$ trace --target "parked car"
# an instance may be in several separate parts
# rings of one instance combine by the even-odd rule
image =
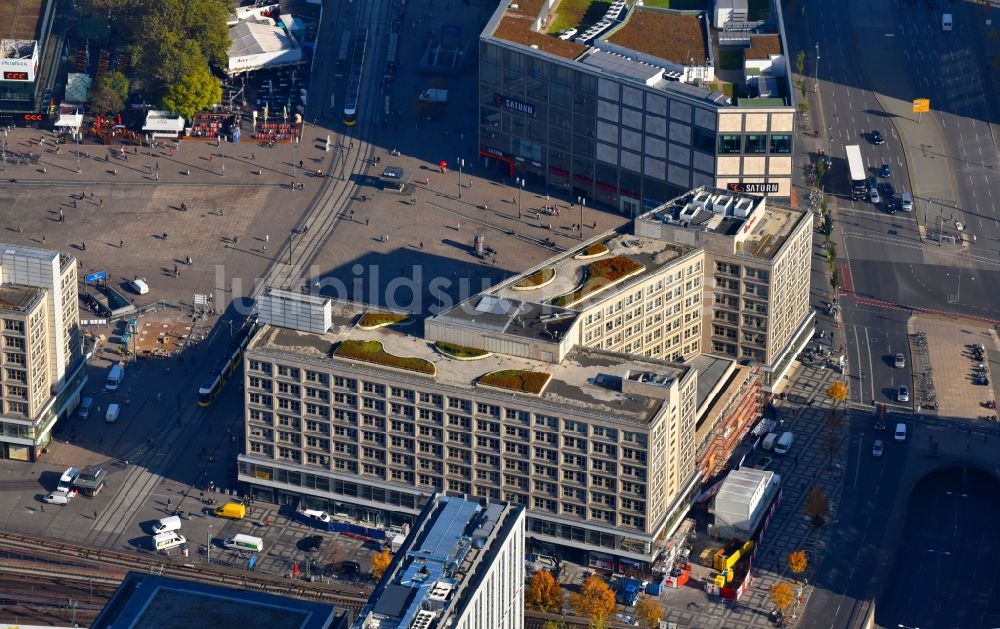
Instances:
[[[876,187],[872,187],[870,191],[870,200],[872,204],[878,205],[881,201],[879,193]]]
[[[907,385],[900,385],[898,389],[897,398],[899,402],[910,402],[910,397]]]
[[[894,368],[905,368],[905,356],[901,353],[896,353],[894,360]]]
[[[324,541],[323,537],[319,535],[312,535],[302,538],[297,544],[299,549],[306,552],[314,552],[320,549]]]
[[[882,164],[882,165],[879,171],[879,176],[883,178],[887,178],[891,177],[891,169],[889,164]]]
[[[885,143],[884,137],[879,130],[872,130],[870,137],[872,143],[876,145],[881,145]]]
[[[880,439],[876,439],[873,444],[872,453],[874,457],[881,457],[883,453],[884,445],[883,441]]]

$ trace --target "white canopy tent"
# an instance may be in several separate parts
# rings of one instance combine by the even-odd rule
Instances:
[[[150,110],[147,114],[145,122],[143,127],[143,131],[150,133],[155,137],[166,137],[177,138],[184,132],[185,126],[185,119],[180,116],[175,116],[170,112],[155,110]]]

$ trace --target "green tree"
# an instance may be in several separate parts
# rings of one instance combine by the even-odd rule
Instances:
[[[804,74],[805,64],[806,58],[806,54],[804,50],[797,51],[795,63],[797,72],[800,76]]]
[[[802,102],[798,103],[797,108],[800,114],[804,115],[808,112],[809,108],[809,104],[806,102]]]
[[[826,255],[828,264],[832,271],[835,267],[837,260],[837,252],[836,243],[830,239],[826,244]]]
[[[197,43],[190,41],[185,41],[178,47],[176,52],[165,57],[161,77],[164,87],[162,102],[164,108],[191,119],[196,111],[215,105],[221,100],[222,94],[220,82],[210,71]]]
[[[92,86],[90,94],[90,106],[92,111],[102,114],[121,112],[124,108],[129,90],[129,80],[119,71],[104,73]]]
[[[839,267],[835,267],[831,273],[830,280],[831,289],[836,293],[840,288],[842,284],[842,275],[841,271]]]
[[[186,38],[196,41],[208,61],[216,68],[225,68],[228,63],[229,36],[227,22],[227,4],[219,0],[186,0],[187,7],[181,27]]]
[[[826,172],[826,163],[825,159],[821,158],[816,161],[814,166],[814,170],[816,177],[816,182],[817,186],[821,184],[823,178]]]

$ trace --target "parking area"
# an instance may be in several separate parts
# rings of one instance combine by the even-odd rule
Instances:
[[[911,318],[909,328],[914,379],[914,407],[928,402],[928,386],[932,386],[937,405],[936,414],[942,418],[975,419],[996,415],[996,410],[987,408],[986,403],[996,400],[996,384],[993,376],[1000,367],[1000,345],[995,331],[990,326],[969,321],[928,315],[918,315]],[[983,360],[976,360],[973,346],[984,345]],[[977,375],[984,375],[988,383],[977,384]]]

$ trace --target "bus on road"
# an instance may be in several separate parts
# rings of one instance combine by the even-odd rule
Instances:
[[[851,192],[853,200],[865,199],[868,193],[863,160],[861,156],[860,147],[857,145],[847,145],[846,150],[851,188]]]

